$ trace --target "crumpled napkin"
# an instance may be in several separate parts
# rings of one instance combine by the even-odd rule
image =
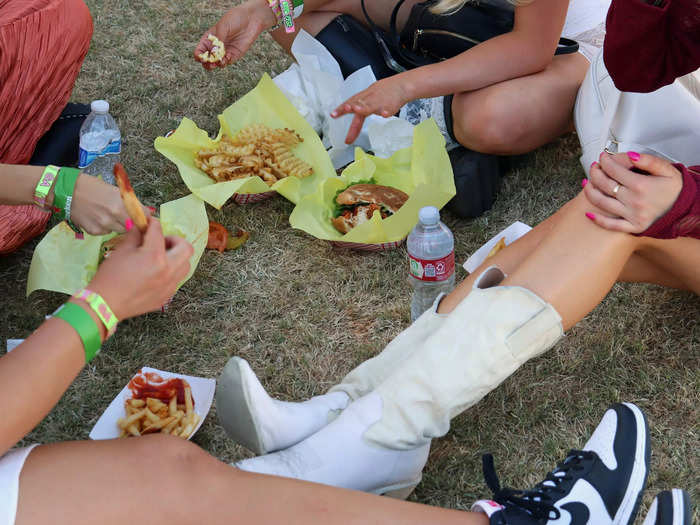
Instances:
[[[338,62],[323,45],[302,29],[293,42],[291,50],[296,62],[289,69],[272,79],[301,114],[323,138],[335,168],[343,167],[353,160],[355,146],[367,151],[373,151],[376,157],[387,158],[397,151],[411,145],[413,134],[413,125],[407,121],[396,117],[384,118],[377,115],[371,115],[366,119],[359,137],[352,145],[345,144],[345,138],[353,118],[352,113],[336,119],[330,118],[330,113],[344,101],[373,84],[377,80],[369,65],[351,74],[348,78],[344,80]]]

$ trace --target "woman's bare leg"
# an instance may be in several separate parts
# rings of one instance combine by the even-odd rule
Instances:
[[[700,277],[697,272],[700,262],[700,241],[687,238],[660,241],[601,229],[586,218],[584,213],[593,209],[582,193],[544,223],[545,228],[537,229],[498,254],[484,265],[497,265],[509,274],[504,284],[523,286],[533,291],[552,304],[562,317],[565,330],[570,328],[598,304],[617,280],[630,280],[634,275],[643,276],[661,284],[671,283],[700,293]],[[477,271],[441,302],[440,313],[449,312],[467,295],[478,272]]]
[[[542,72],[502,82],[474,91],[456,94],[453,99],[452,110],[454,133],[459,142],[466,147],[479,152],[506,155],[520,154],[534,150],[573,129],[573,107],[578,90],[589,67],[589,61],[579,53],[554,57],[550,65]]]
[[[397,524],[486,525],[489,521],[484,515],[444,509],[284,478],[270,477],[244,472],[219,462],[193,444],[177,438],[155,435],[137,439],[62,443],[38,447],[30,453],[20,478],[20,493],[16,525],[79,524],[121,525],[144,520],[153,525],[163,524],[174,525],[200,522],[210,524],[275,524],[323,525],[342,524]]]

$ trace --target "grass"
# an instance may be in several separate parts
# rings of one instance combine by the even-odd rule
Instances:
[[[353,367],[378,352],[408,324],[410,293],[404,249],[375,255],[341,251],[290,228],[287,220],[293,206],[279,197],[253,206],[226,205],[221,212],[208,208],[210,219],[251,231],[253,237],[243,249],[222,255],[206,252],[193,278],[180,290],[166,314],[153,314],[125,322],[97,359],[84,369],[56,407],[26,439],[25,443],[84,439],[106,406],[137,369],[143,365],[215,378],[231,355],[246,357],[272,395],[295,401],[324,392]],[[412,498],[423,503],[465,509],[476,498],[488,496],[480,471],[480,455],[492,451],[505,485],[527,487],[538,481],[570,448],[581,447],[610,402],[631,401],[640,405],[649,417],[653,444],[652,467],[643,506],[660,490],[676,486],[687,488],[697,498],[700,442],[698,431],[700,399],[698,297],[648,285],[616,285],[610,295],[552,351],[527,364],[476,407],[456,419],[448,436],[435,441],[424,478]],[[213,133],[218,129],[217,114],[253,87],[263,72],[280,73],[289,63],[265,34],[237,66],[208,74],[190,58],[198,38],[227,7],[221,0],[145,0],[141,2],[88,0],[96,24],[92,44],[73,94],[73,100],[108,99],[124,136],[123,159],[144,202],[153,205],[188,194],[173,165],[153,150],[153,139],[176,126],[185,115]],[[461,221],[446,212],[443,218],[455,233],[457,261],[463,261],[490,236],[516,219],[535,225],[575,195],[582,175],[577,158],[580,153],[576,136],[570,135],[534,153],[521,168],[506,179],[494,209],[475,221]],[[65,297],[41,291],[26,299],[24,293],[34,242],[0,261],[0,291],[5,303],[0,312],[0,334],[5,338],[26,337]],[[194,441],[219,459],[232,462],[250,453],[230,442],[218,425],[214,408]]]

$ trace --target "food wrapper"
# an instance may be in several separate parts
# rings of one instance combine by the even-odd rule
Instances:
[[[158,137],[155,141],[155,149],[176,164],[183,180],[192,193],[219,210],[233,195],[268,193],[272,189],[295,203],[304,195],[312,192],[323,179],[336,176],[330,158],[317,134],[308,122],[304,119],[266,73],[255,88],[229,107],[219,117],[220,129],[216,140],[210,139],[206,131],[199,129],[192,120],[184,118],[174,133],[168,137]],[[312,165],[314,174],[305,178],[287,177],[268,187],[258,176],[217,183],[195,165],[194,161],[196,152],[202,148],[211,148],[225,134],[231,136],[243,127],[260,122],[272,128],[291,128],[303,138],[303,142],[292,149],[293,154]]]
[[[490,239],[469,257],[465,262],[463,266],[467,272],[472,273],[485,261],[488,255],[495,246],[501,239],[505,239],[506,247],[530,231],[532,228],[526,224],[519,221],[517,221],[501,231]]]
[[[415,127],[412,146],[398,151],[386,160],[366,154],[359,147],[355,151],[355,161],[348,166],[340,177],[323,180],[316,192],[301,199],[290,216],[290,225],[320,239],[367,245],[394,243],[405,238],[418,221],[418,211],[425,206],[443,207],[456,193],[451,165],[445,147],[445,142],[434,121],[430,119]],[[377,184],[394,187],[403,191],[409,195],[409,200],[394,214],[383,221],[378,210],[369,221],[356,227],[344,235],[337,231],[331,223],[335,206],[333,202],[338,192],[351,184],[370,179]]]
[[[74,233],[64,221],[49,231],[37,246],[33,255],[27,283],[27,296],[39,288],[69,294],[73,294],[87,285],[97,271],[102,244],[116,234],[99,236],[85,235],[84,240],[76,239]],[[184,284],[193,274],[206,245],[208,236],[208,220],[203,202],[194,195],[189,196],[163,204],[160,208],[160,218],[164,234],[180,236],[188,240],[194,247],[194,253],[190,260],[190,271],[180,285]]]

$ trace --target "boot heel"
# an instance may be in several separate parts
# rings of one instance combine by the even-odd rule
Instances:
[[[407,499],[410,495],[415,489],[418,483],[401,488],[389,491],[382,494],[384,496],[403,500]]]

